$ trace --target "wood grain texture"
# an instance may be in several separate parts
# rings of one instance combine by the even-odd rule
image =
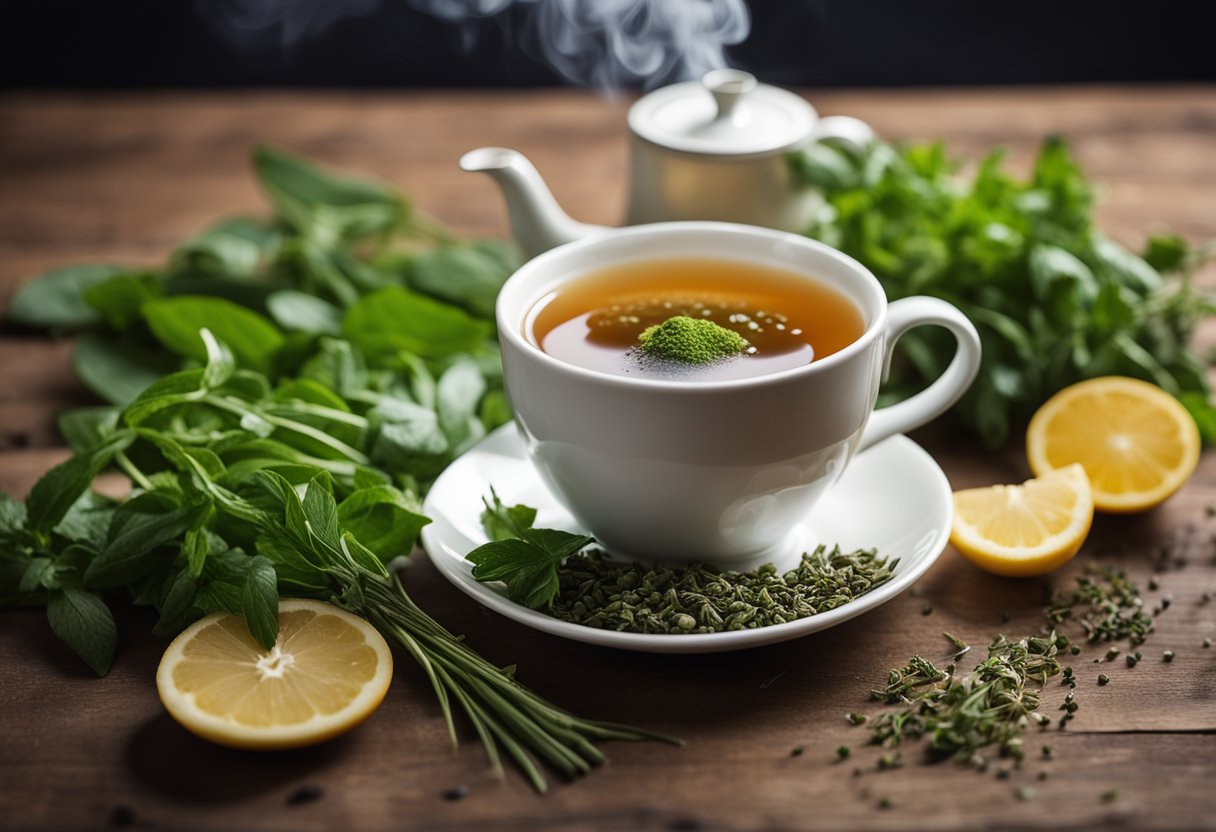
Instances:
[[[904,769],[878,774],[863,730],[846,725],[847,711],[877,712],[866,692],[913,652],[944,660],[946,629],[978,647],[1001,631],[1020,637],[1040,627],[1048,582],[1006,580],[980,573],[949,550],[915,589],[858,620],[794,642],[726,656],[657,657],[612,651],[546,637],[483,610],[444,581],[422,556],[405,575],[406,587],[424,607],[496,663],[518,663],[522,682],[583,715],[639,724],[683,736],[687,747],[610,744],[608,767],[538,797],[513,773],[500,783],[489,774],[471,735],[453,755],[424,680],[405,656],[384,706],[362,729],[320,748],[281,754],[231,752],[196,740],[166,717],[151,679],[166,641],[151,637],[147,611],[121,610],[119,655],[109,677],[93,679],[32,610],[0,613],[0,826],[9,829],[97,829],[133,818],[140,828],[305,830],[334,828],[655,830],[1088,828],[1171,829],[1216,828],[1216,650],[1201,647],[1204,637],[1216,638],[1216,604],[1201,600],[1216,584],[1216,456],[1208,452],[1192,482],[1162,509],[1137,518],[1100,518],[1083,555],[1048,583],[1065,587],[1088,561],[1125,567],[1142,585],[1156,569],[1160,586],[1147,603],[1171,596],[1137,667],[1092,664],[1093,650],[1075,659],[1082,708],[1068,730],[1027,735],[1028,760],[1006,780],[945,764],[926,767],[909,747]],[[334,165],[400,182],[427,211],[466,234],[505,234],[504,210],[489,181],[456,171],[457,155],[482,143],[516,147],[532,157],[564,205],[579,219],[612,224],[622,211],[627,165],[623,103],[564,92],[469,94],[296,93],[0,96],[0,304],[28,274],[70,262],[158,263],[177,242],[223,215],[264,210],[246,166],[251,143],[274,141]],[[1150,232],[1170,227],[1196,240],[1216,238],[1216,93],[1210,88],[812,92],[821,112],[860,115],[890,138],[944,138],[952,150],[974,156],[1000,143],[1023,170],[1045,134],[1068,135],[1088,173],[1105,185],[1098,220],[1113,236],[1134,247]],[[63,458],[53,423],[59,409],[90,400],[71,376],[68,343],[0,329],[0,490],[22,496],[43,470]],[[1019,448],[994,455],[932,428],[917,436],[938,458],[956,488],[1027,477]],[[305,783],[323,788],[319,801],[290,807],[286,799]],[[1065,690],[1052,683],[1044,707],[1053,713]],[[839,744],[854,748],[847,764],[832,762]],[[444,800],[443,790],[464,784],[464,800]],[[1035,787],[1032,801],[1015,798],[1022,784]],[[1037,759],[1043,742],[1054,747],[1053,761]]]

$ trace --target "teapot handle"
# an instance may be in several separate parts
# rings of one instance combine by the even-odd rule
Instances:
[[[812,135],[812,141],[818,142],[826,139],[840,142],[861,153],[876,137],[874,130],[865,122],[854,117],[846,116],[830,116],[819,120]]]

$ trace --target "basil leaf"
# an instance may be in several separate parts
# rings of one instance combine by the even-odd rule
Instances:
[[[256,220],[238,217],[223,220],[202,233],[180,245],[173,253],[171,262],[174,271],[241,279],[245,280],[253,277],[264,257],[269,254],[279,240],[278,233]]]
[[[405,201],[392,189],[367,180],[331,175],[298,157],[262,144],[254,150],[254,166],[258,177],[279,214],[299,232],[314,238],[323,244],[331,244],[341,238],[388,231],[403,225],[408,215]]]
[[[488,244],[450,245],[417,255],[408,266],[407,284],[416,291],[461,307],[476,317],[488,320],[494,319],[495,302],[500,288],[518,265],[509,249],[502,247],[494,248]]]
[[[171,357],[146,348],[125,343],[97,333],[86,332],[77,336],[72,355],[73,370],[84,386],[102,399],[117,407],[125,407],[150,385],[176,368],[177,364]]]
[[[471,317],[462,309],[393,285],[363,297],[347,311],[342,328],[344,336],[371,360],[391,361],[393,355],[402,350],[430,359],[439,359],[477,348],[491,333],[490,324]]]
[[[123,331],[130,329],[141,321],[141,310],[144,303],[162,295],[163,287],[158,274],[147,272],[117,274],[86,289],[83,294],[84,303],[98,312],[112,329]]]
[[[337,307],[314,295],[292,290],[284,290],[272,294],[267,300],[267,307],[275,323],[286,332],[302,331],[332,335],[341,334],[342,312]]]
[[[453,446],[459,446],[476,433],[478,440],[484,428],[477,416],[477,406],[486,390],[485,381],[476,364],[468,360],[458,360],[442,374],[438,382],[436,392],[436,408],[441,428]]]
[[[164,346],[177,354],[203,362],[207,360],[207,349],[198,331],[205,328],[228,347],[243,366],[264,370],[269,366],[271,356],[283,342],[283,336],[273,324],[258,313],[221,298],[198,296],[179,296],[151,301],[143,306],[143,315],[153,333]]]
[[[376,484],[354,491],[338,505],[338,520],[341,526],[381,560],[386,563],[396,556],[410,553],[417,541],[420,530],[432,520],[420,513],[420,507],[399,490],[386,484]]]
[[[102,599],[96,594],[73,587],[65,587],[51,592],[47,606],[47,615],[52,631],[74,651],[98,676],[105,676],[112,663],[116,647],[117,631],[112,614]]]
[[[101,316],[84,301],[85,290],[124,272],[122,268],[104,265],[80,265],[58,268],[44,273],[21,285],[9,304],[7,314],[8,320],[28,326],[42,328],[81,329],[101,322]]]
[[[268,650],[275,646],[279,629],[277,613],[278,601],[277,579],[274,565],[266,557],[256,556],[250,559],[244,581],[242,593],[242,610],[245,622],[250,632],[261,645]]]

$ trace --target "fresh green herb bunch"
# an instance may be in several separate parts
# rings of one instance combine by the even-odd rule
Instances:
[[[1004,154],[998,150],[983,159],[969,185],[956,178],[959,164],[949,158],[941,144],[895,147],[878,141],[861,154],[820,143],[790,158],[795,175],[825,192],[827,207],[807,233],[852,255],[874,271],[891,299],[928,293],[957,305],[977,326],[983,342],[983,364],[978,378],[956,409],[963,422],[993,447],[1005,441],[1051,394],[1078,380],[1112,374],[1142,377],[1179,397],[1196,419],[1207,442],[1216,442],[1216,409],[1210,401],[1205,364],[1188,346],[1195,324],[1216,307],[1191,284],[1190,273],[1203,258],[1177,237],[1151,237],[1142,257],[1130,253],[1093,227],[1091,188],[1061,139],[1049,139],[1042,147],[1029,181],[1018,181],[1001,169]],[[920,331],[905,336],[883,399],[904,398],[939,376],[954,353],[953,341],[939,333]]]
[[[1045,612],[1052,626],[1060,626],[1070,621],[1079,621],[1088,643],[1106,642],[1127,639],[1132,646],[1142,645],[1153,628],[1153,620],[1143,609],[1143,604],[1138,587],[1121,572],[1108,567],[1100,569],[1091,567],[1087,574],[1076,578],[1076,588],[1057,595]],[[1106,655],[1108,661],[1118,654],[1119,650],[1112,648],[1113,652]]]
[[[1041,703],[1041,689],[1048,679],[1061,671],[1057,653],[1068,641],[1054,632],[1045,637],[1031,637],[1012,643],[1001,635],[989,645],[987,658],[963,678],[956,678],[953,664],[942,671],[922,656],[914,656],[905,667],[890,671],[886,686],[873,691],[873,697],[902,707],[881,714],[871,721],[871,740],[887,747],[898,746],[903,740],[928,736],[931,757],[953,757],[958,761],[983,767],[980,752],[994,745],[1001,755],[1019,760],[1023,757],[1022,734],[1031,724],[1046,725],[1051,721],[1037,710]]]
[[[298,389],[299,380],[270,393],[264,376],[237,368],[231,351],[203,329],[207,364],[162,378],[144,391],[113,421],[96,424],[90,441],[38,481],[24,504],[0,498],[0,604],[45,604],[52,629],[100,675],[109,670],[117,632],[105,596],[124,588],[133,603],[154,606],[161,615],[154,631],[171,635],[202,614],[222,610],[242,615],[253,636],[269,649],[278,635],[277,603],[280,596],[325,598],[367,619],[420,664],[431,682],[455,745],[454,709],[462,710],[483,743],[493,768],[500,769],[500,749],[516,762],[538,791],[546,787],[535,756],[566,776],[582,774],[604,759],[592,741],[606,739],[670,739],[656,734],[577,718],[542,700],[514,679],[513,671],[496,668],[417,608],[389,567],[411,551],[427,518],[418,513],[416,496],[394,486],[383,472],[337,456],[362,453],[308,424],[308,417],[325,416],[353,431],[362,426],[337,418],[350,411],[281,392]],[[88,491],[95,476],[113,462],[135,483],[134,496],[120,504]],[[295,447],[308,441],[318,445],[310,451]]]
[[[830,552],[821,544],[813,554],[804,554],[798,566],[782,574],[770,563],[750,572],[724,571],[702,562],[682,568],[648,568],[638,564],[609,561],[598,550],[569,557],[558,570],[559,590],[546,612],[559,619],[586,626],[625,632],[670,634],[707,633],[757,628],[800,619],[839,607],[889,581],[898,561],[880,557],[873,549],[845,553],[835,546]]]
[[[374,463],[422,489],[452,459],[489,429],[510,419],[494,335],[493,308],[498,289],[519,262],[512,248],[493,241],[459,241],[420,213],[395,189],[378,183],[325,173],[303,160],[266,146],[253,151],[254,170],[276,213],[269,221],[229,218],[179,246],[162,269],[153,271],[105,266],[72,266],[44,274],[21,287],[6,312],[11,322],[77,335],[72,362],[80,381],[115,409],[64,414],[62,424],[70,441],[80,424],[111,418],[158,378],[184,367],[197,367],[208,358],[198,330],[206,328],[228,346],[242,372],[258,373],[273,386],[291,380],[300,382],[276,395],[306,404],[315,412],[289,414],[299,449],[344,465]],[[368,435],[368,447],[351,454],[351,430]],[[257,431],[280,427],[273,412],[269,421],[250,421]],[[307,426],[314,442],[303,441]]]

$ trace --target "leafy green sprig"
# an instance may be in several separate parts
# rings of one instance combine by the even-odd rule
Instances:
[[[958,306],[980,330],[984,354],[980,375],[955,410],[962,421],[990,445],[999,445],[1053,393],[1080,379],[1113,374],[1144,378],[1179,398],[1194,416],[1207,442],[1216,442],[1216,418],[1203,360],[1188,347],[1197,322],[1216,311],[1216,304],[1193,284],[1191,274],[1210,252],[1192,251],[1178,236],[1151,237],[1141,257],[1130,253],[1093,226],[1091,187],[1060,138],[1045,141],[1028,181],[1018,181],[1002,170],[1003,151],[986,155],[969,184],[957,179],[959,163],[949,158],[941,144],[871,145],[864,153],[818,144],[790,159],[796,177],[823,190],[828,204],[807,233],[856,257],[879,277],[890,299],[919,294],[936,295]],[[925,329],[904,335],[884,398],[904,398],[940,375],[954,353],[952,339]]]

